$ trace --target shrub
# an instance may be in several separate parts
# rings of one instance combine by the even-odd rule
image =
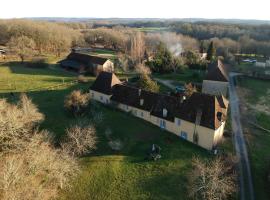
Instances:
[[[74,126],[66,129],[67,137],[61,145],[63,149],[64,149],[72,155],[75,155],[80,156],[89,153],[94,149],[96,148],[97,137],[96,136],[96,131],[94,127],[90,125],[85,126],[85,127],[77,125]]]
[[[88,94],[84,94],[79,90],[74,90],[65,98],[64,107],[71,111],[74,115],[76,115],[81,114],[88,105],[90,100],[90,95]]]

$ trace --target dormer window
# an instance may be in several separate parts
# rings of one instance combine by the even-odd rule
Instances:
[[[144,99],[140,99],[140,106],[143,106],[144,102]]]
[[[217,112],[217,118],[220,122],[222,119],[222,112]]]
[[[163,117],[167,117],[167,114],[168,112],[166,108],[163,108]]]

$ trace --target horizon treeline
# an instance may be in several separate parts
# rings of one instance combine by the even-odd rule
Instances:
[[[118,24],[91,22],[52,22],[21,19],[14,19],[10,20],[0,20],[0,45],[8,46],[12,44],[15,50],[19,43],[31,43],[31,49],[35,55],[50,54],[54,54],[58,56],[69,51],[74,47],[102,47],[114,50],[129,57],[135,64],[140,62],[147,56],[153,56],[159,44],[164,43],[174,56],[179,57],[182,53],[190,51],[203,53],[207,51],[209,44],[213,41],[218,56],[222,56],[226,61],[232,61],[235,54],[253,54],[268,57],[270,56],[270,25],[227,24],[204,22],[189,23],[185,22],[142,22]],[[144,31],[143,27],[159,27],[167,28],[161,31]]]

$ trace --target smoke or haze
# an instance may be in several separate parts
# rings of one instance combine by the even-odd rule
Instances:
[[[184,50],[181,42],[181,38],[175,33],[166,32],[161,35],[161,41],[164,42],[167,47],[171,53],[175,56],[179,56]]]

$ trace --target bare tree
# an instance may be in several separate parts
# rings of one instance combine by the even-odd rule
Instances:
[[[138,32],[132,36],[131,39],[131,48],[130,53],[131,57],[134,62],[141,63],[144,56],[145,48],[145,41],[143,33],[139,32]]]
[[[78,168],[76,160],[64,152],[56,149],[51,145],[47,132],[39,132],[41,133],[36,133],[31,137],[29,141],[24,143],[24,150],[14,153],[5,155],[1,157],[0,172],[0,199],[15,200],[40,200],[38,199],[48,200],[56,197],[59,188],[69,187],[68,181],[78,172]]]
[[[197,92],[197,88],[196,87],[191,84],[193,83],[187,83],[189,84],[185,84],[184,88],[185,86],[185,94],[188,98],[189,97],[194,93]]]
[[[80,156],[91,152],[91,150],[95,149],[96,147],[97,138],[96,135],[96,131],[94,127],[90,125],[85,126],[85,127],[77,125],[74,126],[66,129],[67,137],[65,140],[61,145],[63,149],[64,149],[72,155]]]
[[[231,170],[231,166],[227,165],[221,158],[217,158],[210,162],[206,162],[202,161],[197,158],[194,158],[192,164],[193,162],[193,169],[189,176],[189,192],[190,196],[194,199],[203,200],[222,200],[226,199],[235,192],[235,177]]]
[[[22,36],[18,37],[12,37],[9,42],[8,45],[11,49],[17,53],[21,59],[22,62],[24,62],[26,56],[29,56],[33,54],[36,45],[34,41],[34,40],[26,36]]]
[[[135,68],[136,72],[140,74],[144,74],[148,75],[152,73],[151,72],[150,68],[141,63],[140,63],[136,65]]]
[[[72,113],[76,115],[81,113],[85,107],[87,107],[89,103],[90,99],[90,98],[89,94],[84,94],[79,90],[73,90],[66,98],[64,104],[65,108],[66,108],[72,112]]]
[[[24,94],[22,94],[19,101],[18,105],[9,104],[5,99],[0,99],[0,152],[14,151],[21,148],[25,141],[27,141],[31,137],[32,131],[36,124],[42,121],[44,118],[43,114],[40,113],[37,108],[28,97]]]

